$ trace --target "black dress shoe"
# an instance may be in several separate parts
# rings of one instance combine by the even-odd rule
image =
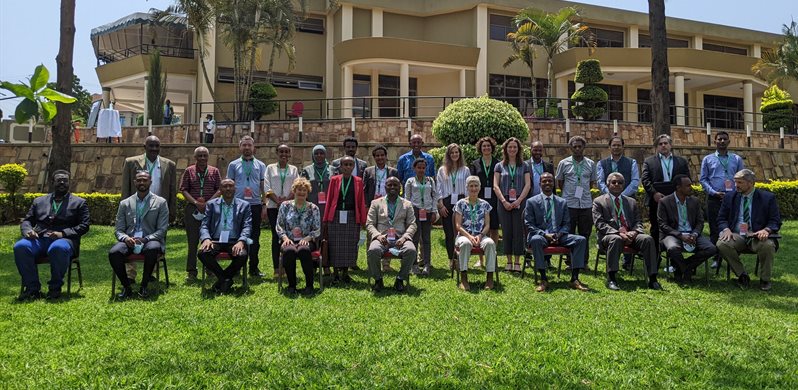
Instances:
[[[128,286],[129,287],[123,287],[122,290],[116,297],[121,300],[125,300],[130,298],[134,295],[133,294],[132,288]]]
[[[377,279],[375,282],[374,286],[372,287],[372,291],[376,292],[380,292],[384,287],[384,284],[383,279]]]
[[[296,295],[297,293],[296,287],[290,286],[286,288],[286,294],[291,295]]]
[[[741,274],[738,278],[737,283],[741,289],[748,289],[750,286],[750,277],[746,274]]]
[[[134,278],[128,278],[128,284],[131,285],[135,284],[136,283]]]
[[[613,281],[609,280],[611,281],[607,281],[606,286],[609,290],[616,291],[620,290],[619,286],[618,286],[617,282]]]
[[[32,301],[41,298],[41,292],[38,290],[25,290],[19,295],[17,299],[20,301]]]
[[[138,293],[139,297],[144,298],[148,298],[149,296],[149,294],[147,290],[147,285],[142,284],[140,288]]]
[[[353,271],[359,271],[360,269],[358,265],[355,265],[349,268]]]
[[[662,290],[662,287],[658,281],[648,282],[648,287],[653,290]]]
[[[349,274],[343,274],[341,277],[341,281],[344,283],[351,283],[352,281],[351,276],[350,278]]]
[[[258,269],[256,268],[254,269],[250,269],[249,272],[250,276],[262,278],[267,276]]]
[[[770,291],[772,287],[772,285],[770,281],[760,281],[760,290],[765,291]]]
[[[58,299],[60,298],[62,294],[60,289],[52,289],[48,291],[47,298],[49,300],[53,300]]]
[[[233,284],[233,280],[232,278],[228,278],[223,280],[220,286],[220,292],[225,293],[229,292]]]
[[[311,295],[314,293],[314,290],[312,286],[308,286],[304,288],[301,293],[306,296]]]
[[[396,279],[395,283],[394,284],[394,289],[398,292],[403,292],[405,289],[403,282],[401,279]]]

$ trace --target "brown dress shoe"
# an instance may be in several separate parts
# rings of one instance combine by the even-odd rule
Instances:
[[[536,288],[535,291],[538,292],[544,292],[547,290],[548,286],[548,281],[542,280]]]
[[[585,292],[590,291],[590,289],[579,280],[578,279],[569,283],[569,287],[573,289]]]

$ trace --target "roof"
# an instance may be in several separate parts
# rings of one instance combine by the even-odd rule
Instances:
[[[155,21],[151,18],[151,14],[144,12],[136,12],[121,18],[115,21],[92,29],[90,34],[92,38],[99,35],[123,29],[129,26],[139,24],[151,24],[156,23],[160,25],[170,25],[184,27],[186,27],[180,23]]]

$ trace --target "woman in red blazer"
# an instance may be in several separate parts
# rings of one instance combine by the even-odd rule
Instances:
[[[361,178],[351,174],[353,170],[355,162],[350,156],[341,157],[339,170],[342,174],[331,176],[326,197],[326,206],[323,218],[323,230],[326,234],[328,246],[328,258],[334,268],[334,282],[342,281],[346,283],[352,282],[348,272],[349,267],[356,266],[358,254],[358,243],[361,231],[366,222],[367,212],[365,203],[364,184]]]

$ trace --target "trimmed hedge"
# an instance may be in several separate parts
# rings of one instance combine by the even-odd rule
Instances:
[[[783,127],[788,133],[792,129],[793,121],[793,102],[789,93],[781,89],[775,84],[765,90],[760,108],[763,115],[763,126],[765,131],[770,132],[779,132],[779,129]]]
[[[608,98],[608,93],[596,84],[603,79],[603,74],[601,70],[599,61],[594,59],[580,61],[577,65],[577,69],[575,81],[586,85],[574,92],[571,98],[574,103],[572,107],[574,114],[580,117],[584,120],[589,121],[600,119],[604,115]]]
[[[453,143],[464,145],[468,144],[473,145],[483,136],[491,136],[500,144],[511,137],[515,137],[521,140],[527,140],[529,129],[525,121],[517,109],[508,103],[483,96],[478,98],[470,98],[459,100],[451,104],[432,122],[432,134],[441,144],[446,145]]]

